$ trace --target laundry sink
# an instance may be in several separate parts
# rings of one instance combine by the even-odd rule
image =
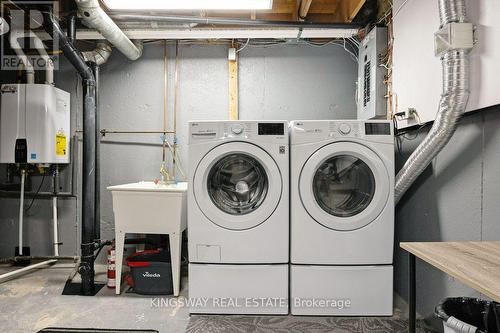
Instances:
[[[180,282],[180,272],[182,233],[186,228],[186,204],[187,182],[168,184],[157,184],[153,182],[140,182],[107,187],[112,192],[115,221],[116,271],[117,276],[115,293],[119,294],[121,290],[121,275],[123,259],[123,250],[126,233],[149,234],[168,234],[169,238],[171,258],[173,287],[175,296],[179,296]]]
[[[157,183],[150,181],[141,181],[143,182],[132,183],[107,187],[108,190],[115,191],[145,191],[149,192],[153,191],[166,192],[183,192],[187,191],[187,182],[180,182],[168,184]]]
[[[144,181],[146,182],[140,182],[106,187],[112,192],[113,200],[113,210],[115,217],[115,229],[129,232],[148,233],[158,233],[158,229],[176,229],[177,233],[180,225],[181,230],[185,229],[186,223],[186,204],[187,182],[181,182],[169,184],[159,184]]]

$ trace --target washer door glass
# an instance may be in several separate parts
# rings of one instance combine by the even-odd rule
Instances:
[[[313,152],[304,164],[300,174],[298,183],[300,198],[304,207],[310,216],[318,223],[330,229],[342,231],[352,231],[366,226],[376,220],[388,202],[391,185],[388,170],[380,156],[371,149],[361,144],[353,142],[335,142],[324,146]]]
[[[256,145],[245,142],[235,141],[221,144],[213,148],[201,158],[194,172],[191,188],[198,207],[208,220],[220,227],[232,230],[246,230],[256,227],[267,220],[274,212],[281,200],[283,188],[283,179],[278,165],[268,152]]]
[[[314,196],[320,207],[329,214],[339,217],[350,217],[358,214],[367,208],[372,200],[375,193],[375,179],[373,173],[368,165],[360,159],[351,155],[340,155],[329,158],[318,167],[313,179],[313,190]]]
[[[268,190],[268,180],[266,172],[261,164],[254,157],[240,153],[227,155],[214,164],[209,173],[207,181],[207,189],[212,202],[220,209],[226,213],[234,215],[242,215],[250,213],[260,207],[266,197]]]

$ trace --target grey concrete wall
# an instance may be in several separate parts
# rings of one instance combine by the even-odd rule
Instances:
[[[473,240],[500,240],[500,174],[497,169],[500,164],[500,105],[464,118],[450,142],[413,186],[399,204],[396,213],[396,244],[402,241],[450,241]],[[442,298],[453,296],[481,296],[471,289],[424,263],[417,261],[417,311],[425,316],[431,316],[434,308]],[[395,267],[396,291],[405,298],[407,294],[407,255],[396,246]],[[415,131],[406,135],[407,139],[402,139],[401,152],[395,153],[400,167],[426,133],[426,131]]]
[[[334,45],[320,48],[292,45],[263,48],[248,47],[240,53],[239,74],[240,100],[240,119],[338,119],[355,117],[354,89],[357,72],[356,64],[342,48]],[[163,44],[146,45],[142,59],[134,62],[129,61],[115,51],[107,64],[101,68],[100,102],[102,128],[120,130],[161,130],[163,122]],[[205,46],[183,45],[179,49],[179,70],[177,102],[178,113],[177,117],[179,152],[182,164],[186,168],[187,120],[228,119],[228,80],[227,47],[210,45]],[[102,163],[101,191],[102,217],[101,226],[103,238],[114,238],[114,227],[111,196],[105,188],[110,185],[160,178],[159,171],[162,155],[160,135],[108,135],[102,139],[101,159]],[[50,201],[46,199],[36,199],[32,214],[26,217],[26,243],[30,245],[34,254],[51,254],[51,218]],[[80,198],[62,200],[60,207],[61,239],[64,243],[61,254],[77,254],[79,249]],[[17,240],[17,221],[18,199],[0,198],[0,257],[11,255]],[[81,129],[81,88],[75,71],[63,60],[56,76],[57,86],[72,93],[72,130]],[[169,71],[168,84],[168,99],[169,127],[173,125],[175,47],[168,46]],[[46,182],[42,189],[50,189],[50,182]],[[69,167],[63,178],[68,179],[70,171]],[[34,179],[35,187],[40,181],[39,176]],[[0,169],[0,183],[5,175]],[[78,197],[82,185],[78,182]],[[81,177],[78,158],[77,171]]]

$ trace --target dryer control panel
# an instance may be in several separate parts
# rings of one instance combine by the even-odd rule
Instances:
[[[291,123],[291,143],[296,144],[314,142],[325,140],[340,140],[355,139],[379,142],[393,142],[393,137],[392,122],[384,120],[371,120],[367,121],[353,120],[335,120],[333,121],[325,120],[323,121],[295,121]]]

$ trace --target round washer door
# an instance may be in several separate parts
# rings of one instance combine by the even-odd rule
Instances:
[[[382,211],[387,203],[389,192],[389,175],[381,158],[370,149],[363,145],[351,142],[337,142],[322,147],[312,154],[304,165],[299,178],[299,191],[302,203],[311,217],[326,228],[342,231],[356,230],[370,224]]]
[[[279,169],[275,161],[267,152],[255,145],[245,142],[231,142],[217,146],[206,154],[199,163],[195,172],[193,188],[196,202],[203,213],[210,221],[219,226],[230,230],[243,230],[255,227],[267,220],[275,210],[280,201],[282,192],[282,177]]]

